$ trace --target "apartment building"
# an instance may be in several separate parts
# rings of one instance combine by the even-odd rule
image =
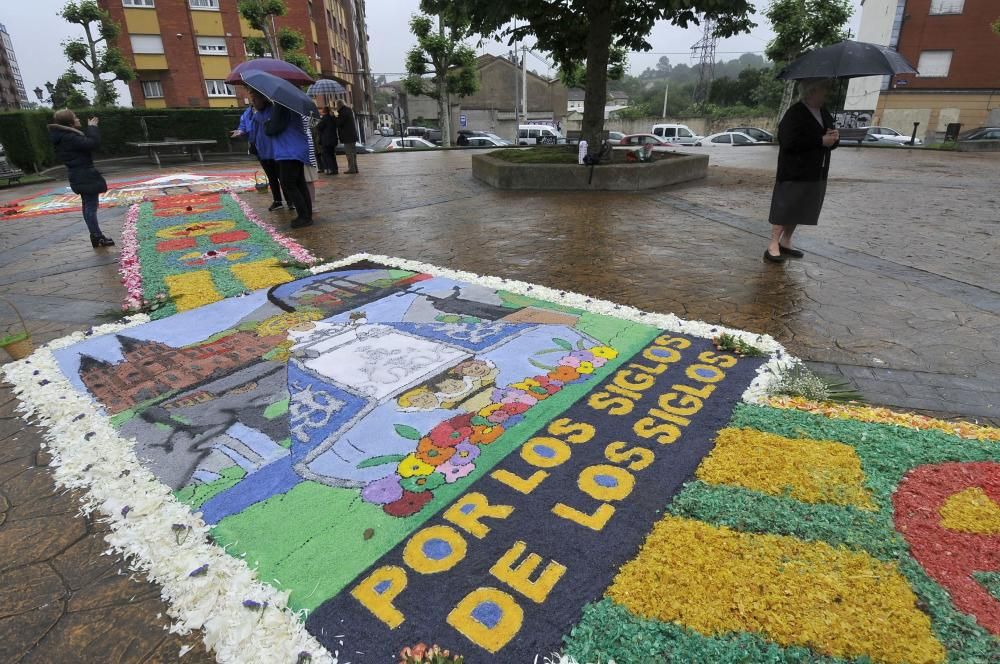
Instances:
[[[245,43],[246,37],[263,37],[262,33],[252,29],[239,14],[236,0],[99,0],[99,4],[123,27],[118,44],[139,75],[130,85],[134,107],[167,108],[202,107],[223,108],[243,106],[244,101],[238,90],[223,81],[232,68],[249,58]],[[304,51],[320,77],[340,81],[348,90],[348,95],[362,126],[371,126],[373,109],[373,85],[369,65],[364,0],[286,0],[288,14],[275,20],[277,29],[287,27],[298,31],[305,39]]]
[[[16,110],[26,106],[28,102],[26,91],[13,47],[13,42],[5,26],[0,22],[0,110]]]
[[[864,0],[859,40],[887,45],[897,50],[918,69],[919,74],[890,77],[875,77],[852,80],[848,90],[846,110],[872,114],[873,124],[889,126],[905,133],[912,131],[913,123],[919,122],[918,135],[933,139],[940,138],[949,123],[961,123],[965,129],[988,124],[1000,124],[1000,39],[990,26],[1000,15],[1000,4],[995,0]]]

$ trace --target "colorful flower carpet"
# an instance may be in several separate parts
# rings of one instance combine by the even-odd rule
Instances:
[[[127,179],[109,180],[109,191],[101,195],[100,204],[102,208],[125,206],[170,196],[229,191],[252,191],[255,187],[255,183],[264,177],[259,170],[241,169],[226,171],[208,170],[197,173],[178,173]],[[80,196],[72,192],[68,186],[60,186],[20,199],[8,202],[0,206],[0,219],[6,220],[32,218],[45,215],[67,213],[81,210]]]
[[[152,304],[163,303],[153,314],[153,318],[160,318],[248,292],[290,281],[304,273],[300,266],[317,261],[311,253],[261,220],[251,207],[234,194],[223,193],[171,196],[133,206],[126,218],[122,234],[121,273],[128,295],[122,307],[128,310],[147,308]]]
[[[64,338],[5,370],[29,414],[44,423],[61,485],[87,489],[87,508],[101,511],[111,525],[108,541],[161,586],[179,628],[200,628],[221,662],[396,662],[403,647],[436,642],[470,662],[988,662],[1000,659],[1000,449],[994,428],[951,428],[932,420],[908,421],[893,413],[767,401],[767,387],[794,361],[771,339],[506,280],[458,273],[388,257],[358,256],[312,270],[312,275],[152,321],[145,317]],[[719,350],[711,337],[729,331],[770,354],[755,359]]]

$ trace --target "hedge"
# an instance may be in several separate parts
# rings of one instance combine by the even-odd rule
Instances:
[[[219,142],[209,151],[233,151],[229,133],[238,126],[241,109],[116,109],[91,109],[79,111],[78,115],[84,125],[91,116],[99,115],[102,142],[98,158],[104,158],[136,155],[140,152],[126,143],[169,138],[186,139],[213,139]],[[24,170],[37,172],[46,167],[57,164],[49,138],[47,126],[51,121],[52,111],[20,111],[0,113],[0,143],[5,147],[8,160]],[[142,129],[145,118],[146,132]]]

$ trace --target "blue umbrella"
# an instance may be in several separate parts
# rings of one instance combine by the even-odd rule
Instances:
[[[258,71],[246,71],[241,74],[243,82],[249,87],[266,97],[272,102],[280,105],[302,116],[309,116],[317,113],[317,108],[312,98],[290,83],[269,73]]]
[[[346,88],[340,83],[336,81],[328,79],[321,79],[307,89],[307,93],[312,96],[334,96],[346,93]]]

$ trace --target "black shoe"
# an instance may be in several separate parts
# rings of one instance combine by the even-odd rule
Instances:
[[[269,206],[268,211],[274,211],[280,209],[284,207],[283,203],[279,201],[275,201]]]
[[[305,219],[297,218],[291,221],[290,227],[293,229],[296,229],[313,225],[313,219]]]
[[[780,254],[792,258],[804,258],[804,252],[793,248],[789,248],[781,246],[780,249]]]
[[[330,171],[329,174],[331,175],[335,175],[335,176],[340,174],[339,171]]]
[[[768,250],[765,250],[764,255],[764,260],[775,263],[782,263],[786,261],[786,258],[780,254],[776,256],[770,254]]]
[[[102,235],[92,235],[90,236],[93,248],[115,246],[115,242],[110,238],[107,237]]]

